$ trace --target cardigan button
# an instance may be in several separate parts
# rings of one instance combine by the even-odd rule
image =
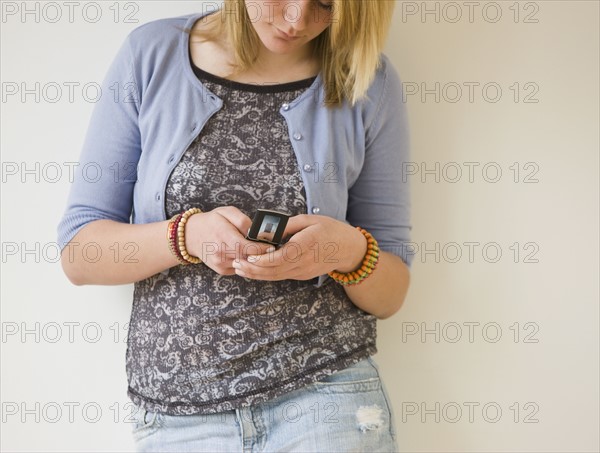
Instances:
[[[302,138],[302,134],[298,132],[296,132],[295,134],[294,132],[293,138],[296,140],[301,140]]]
[[[305,164],[303,168],[305,172],[311,172],[313,169],[313,167],[309,164]]]
[[[320,208],[315,206],[315,207],[312,208],[312,213],[314,214],[318,214],[320,212]]]
[[[288,103],[284,103],[283,105],[282,103],[282,107],[284,111],[288,111],[290,107]]]

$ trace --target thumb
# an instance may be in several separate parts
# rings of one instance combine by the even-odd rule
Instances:
[[[304,229],[313,223],[311,220],[309,215],[304,214],[300,214],[289,218],[284,232],[284,236],[291,236]]]

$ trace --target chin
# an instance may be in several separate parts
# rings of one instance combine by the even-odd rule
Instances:
[[[278,40],[274,40],[265,44],[263,41],[263,46],[272,53],[277,54],[286,54],[299,48],[298,43],[288,43]]]

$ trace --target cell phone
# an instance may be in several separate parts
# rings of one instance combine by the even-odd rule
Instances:
[[[245,238],[252,241],[268,243],[274,245],[281,245],[282,243],[283,235],[290,215],[288,214],[277,211],[264,209],[258,209],[255,214],[251,225]]]

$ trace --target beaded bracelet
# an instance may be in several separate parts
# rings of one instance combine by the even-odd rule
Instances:
[[[367,251],[360,267],[354,271],[346,273],[341,273],[336,271],[332,271],[327,274],[337,282],[345,286],[359,284],[371,275],[377,265],[379,256],[379,249],[378,244],[374,237],[364,229],[357,226],[356,228],[367,238]]]
[[[182,265],[195,264],[201,263],[200,258],[192,256],[187,252],[185,245],[185,226],[189,218],[194,214],[203,212],[197,208],[191,208],[186,211],[172,217],[168,225],[167,234],[170,250]]]
[[[176,226],[178,222],[182,215],[182,213],[175,215],[170,219],[167,230],[167,236],[169,248],[172,254],[176,257],[180,264],[185,265],[190,264],[183,257],[179,251],[177,244],[177,230]]]

